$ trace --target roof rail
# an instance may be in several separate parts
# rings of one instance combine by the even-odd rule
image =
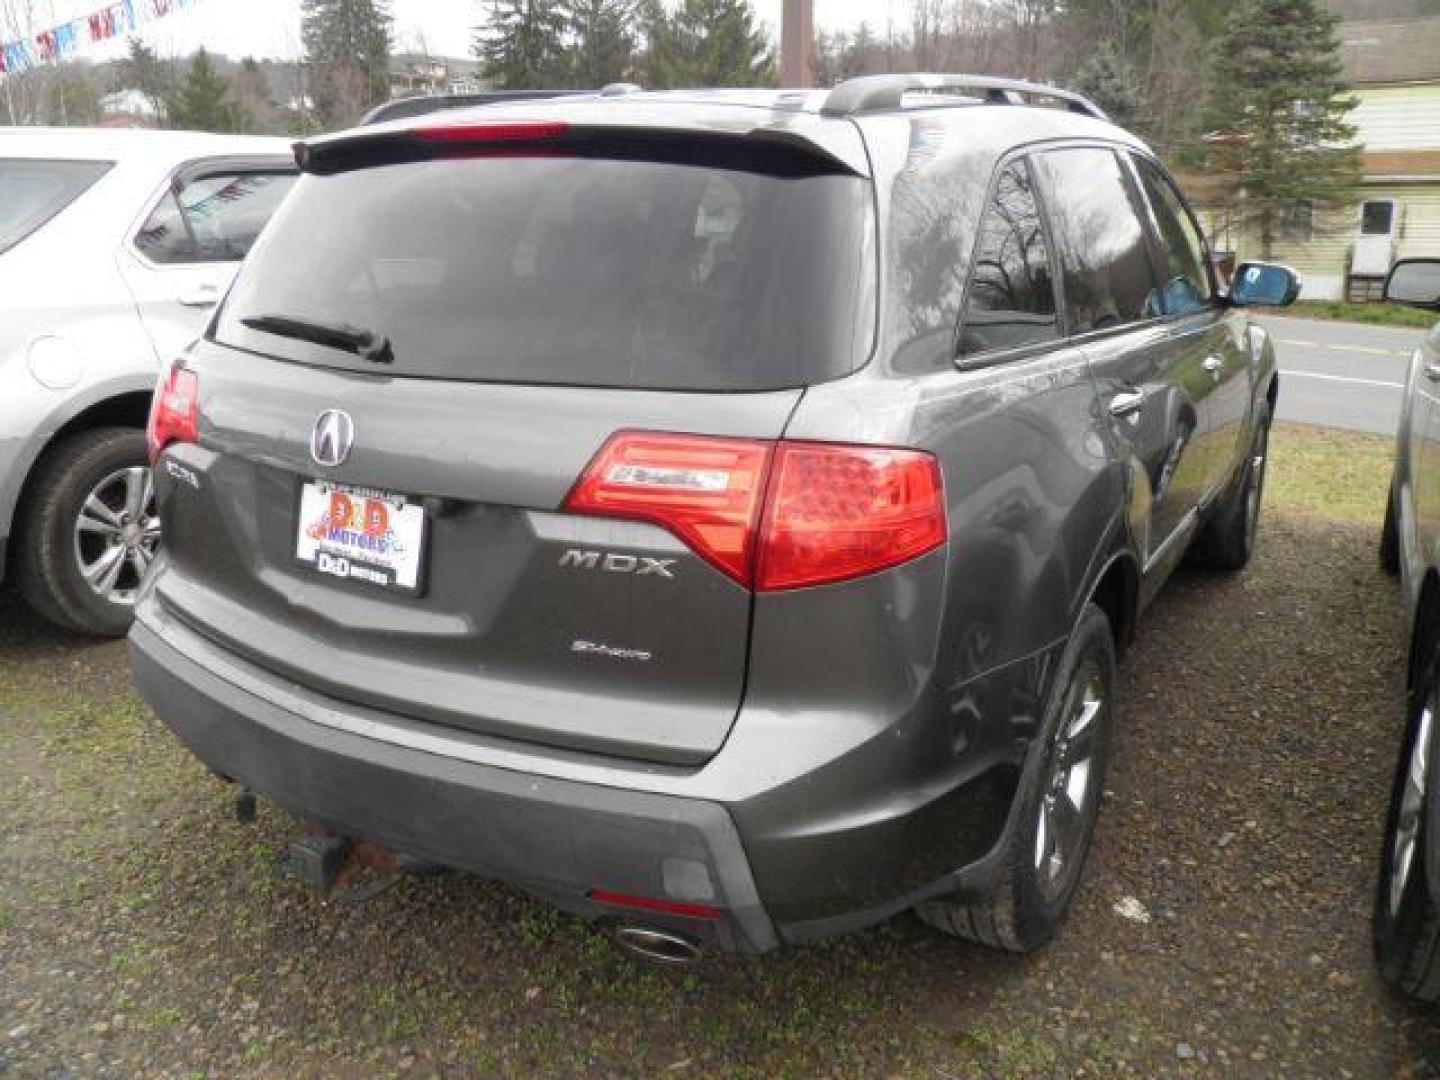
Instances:
[[[1110,119],[1101,108],[1081,95],[1053,86],[997,77],[960,74],[904,73],[856,77],[845,81],[828,92],[820,111],[825,116],[840,117],[903,108],[905,94],[913,92],[943,93],[950,92],[978,97],[987,104],[1027,105],[1035,98],[1048,98],[1062,103],[1070,111],[1103,120]]]

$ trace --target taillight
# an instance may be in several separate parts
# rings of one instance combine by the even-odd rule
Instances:
[[[612,437],[601,449],[567,499],[565,509],[569,512],[641,520],[665,527],[685,540],[696,552],[741,584],[750,585],[753,558],[753,543],[772,444],[761,441],[653,433],[622,432]]]
[[[928,453],[913,450],[623,431],[611,438],[599,452],[565,502],[567,512],[649,521],[673,531],[701,556],[745,587],[774,591],[837,582],[887,569],[923,555],[944,543],[948,532],[939,463]]]
[[[147,447],[152,465],[167,445],[178,442],[195,442],[198,438],[198,381],[195,373],[173,363],[160,378],[152,403],[147,428]]]
[[[927,453],[910,450],[783,442],[777,448],[762,530],[755,587],[760,590],[780,590],[843,581],[905,563],[942,545],[947,535],[943,489],[937,460]]]

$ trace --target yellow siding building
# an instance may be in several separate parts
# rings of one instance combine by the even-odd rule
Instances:
[[[1343,211],[1316,214],[1302,207],[1282,222],[1272,257],[1299,270],[1306,281],[1302,296],[1316,299],[1375,298],[1393,260],[1421,254],[1440,258],[1440,17],[1343,23],[1339,28],[1346,71],[1359,103],[1349,117],[1363,147],[1364,179],[1356,206]],[[1233,230],[1225,207],[1227,187],[1220,176],[1191,177],[1192,195],[1218,249],[1234,251],[1240,259],[1259,256],[1258,240]]]

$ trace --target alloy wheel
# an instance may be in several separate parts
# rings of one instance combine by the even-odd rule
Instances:
[[[1039,890],[1049,900],[1062,894],[1068,877],[1082,857],[1097,754],[1098,718],[1105,705],[1103,676],[1098,662],[1089,659],[1082,664],[1073,679],[1042,790],[1035,837],[1034,864]]]
[[[1417,720],[1416,731],[1407,766],[1400,803],[1396,817],[1390,856],[1389,911],[1392,919],[1397,916],[1407,888],[1417,852],[1430,764],[1430,746],[1434,715],[1434,701],[1433,696],[1424,706]]]
[[[74,528],[74,555],[82,578],[93,592],[107,601],[119,605],[133,605],[138,588],[158,549],[161,531],[150,469],[142,466],[133,466],[110,473],[98,482],[82,502]]]

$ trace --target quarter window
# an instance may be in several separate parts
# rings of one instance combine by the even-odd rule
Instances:
[[[1170,181],[1148,160],[1135,158],[1136,166],[1153,213],[1165,259],[1164,287],[1161,294],[1167,314],[1186,314],[1206,308],[1211,298],[1210,280],[1206,268],[1206,249],[1199,230]]]
[[[135,238],[136,247],[153,262],[167,264],[234,262],[243,259],[293,182],[293,175],[267,173],[239,173],[207,176],[187,183],[178,191],[167,192]]]
[[[1034,159],[1053,218],[1067,314],[1072,334],[1113,328],[1159,316],[1162,308],[1147,247],[1146,234],[1130,188],[1113,151],[1098,148],[1079,148],[1048,151]]]
[[[0,253],[9,250],[48,222],[89,188],[112,167],[109,162],[32,159],[0,159]]]
[[[1059,333],[1049,254],[1030,173],[1023,161],[1006,166],[999,175],[993,195],[981,222],[974,254],[959,343],[959,354],[969,355],[992,350],[1013,348],[1056,339]]]

